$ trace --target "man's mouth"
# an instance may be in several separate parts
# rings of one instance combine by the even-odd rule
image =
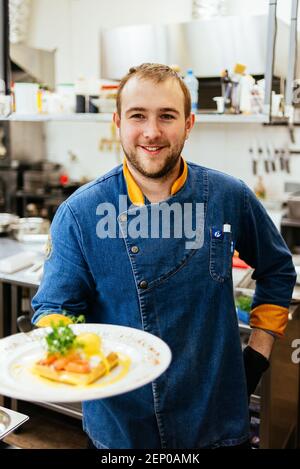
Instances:
[[[144,145],[139,145],[145,152],[152,155],[156,155],[164,148],[165,148],[164,146],[152,145],[142,146]]]

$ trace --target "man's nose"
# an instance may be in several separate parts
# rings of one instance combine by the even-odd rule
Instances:
[[[144,137],[150,140],[152,140],[161,136],[161,130],[159,124],[156,119],[149,119],[146,123],[143,130]]]

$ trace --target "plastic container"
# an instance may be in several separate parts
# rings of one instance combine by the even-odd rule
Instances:
[[[16,113],[21,114],[34,114],[38,113],[38,95],[39,85],[34,83],[21,83],[19,82],[14,84],[14,88],[15,102]]]
[[[118,87],[118,85],[102,85],[100,92],[100,94],[99,99],[92,99],[92,102],[94,106],[98,107],[99,111],[99,112],[108,113],[114,112],[116,109],[116,99]]]
[[[192,112],[197,112],[198,108],[198,95],[199,83],[197,79],[194,74],[192,69],[188,69],[184,81],[190,91],[192,108]]]

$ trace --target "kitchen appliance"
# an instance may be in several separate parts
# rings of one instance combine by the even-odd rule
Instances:
[[[281,220],[281,233],[287,244],[292,253],[296,254],[300,254],[300,190],[290,194],[287,200],[286,205],[286,212]]]
[[[18,217],[12,214],[8,213],[0,213],[0,234],[6,233],[4,234],[6,234],[10,232],[12,228],[12,224],[17,222],[18,218]]]
[[[120,80],[128,71],[130,67],[145,62],[155,62],[169,64],[176,64],[180,67],[181,73],[185,74],[187,69],[192,68],[197,78],[220,77],[221,71],[241,62],[247,66],[247,74],[264,76],[266,69],[267,41],[268,27],[268,15],[243,16],[225,16],[179,23],[152,25],[151,24],[126,26],[109,29],[102,31],[101,42],[101,75],[106,78]],[[288,69],[288,63],[289,25],[277,18],[276,59],[274,65],[274,76],[285,77]],[[220,96],[216,92],[213,96]],[[299,62],[297,74],[300,68]]]
[[[19,241],[22,242],[30,241],[34,241],[36,236],[38,241],[40,239],[40,235],[48,235],[50,227],[50,223],[49,220],[38,217],[27,217],[23,218],[19,218],[11,225],[11,229],[13,237]],[[47,240],[47,236],[45,237]]]
[[[287,211],[288,218],[296,220],[298,220],[300,224],[300,192],[296,192],[296,193],[290,196],[287,201],[287,205],[288,213]]]

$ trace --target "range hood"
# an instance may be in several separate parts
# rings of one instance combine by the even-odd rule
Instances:
[[[10,43],[10,58],[13,63],[18,66],[19,70],[18,74],[14,74],[14,67],[12,67],[12,77],[13,81],[34,81],[45,84],[51,89],[55,89],[55,50],[51,51],[31,47],[22,43],[14,44]]]
[[[244,63],[247,67],[247,73],[254,75],[264,75],[266,67],[267,33],[268,27],[268,15],[256,15],[254,16],[226,16],[181,23],[161,25],[141,25],[115,28],[103,31],[101,37],[101,75],[106,78],[119,79],[126,74],[130,67],[145,62],[156,62],[170,65],[177,64],[183,73],[189,68],[193,69],[196,76],[200,77],[219,77],[223,69],[232,69],[236,63]],[[276,59],[274,66],[274,75],[278,77],[286,77],[288,64],[289,30],[289,25],[278,19],[277,20]]]
[[[27,40],[32,3],[31,0],[0,0],[1,9],[6,12],[6,16],[2,21],[2,28],[6,30],[4,40],[8,45],[6,53],[12,63],[12,75],[11,77],[13,81],[34,81],[46,84],[50,88],[55,88],[55,50],[47,50],[34,48],[27,44]],[[3,61],[9,60],[3,55]]]

